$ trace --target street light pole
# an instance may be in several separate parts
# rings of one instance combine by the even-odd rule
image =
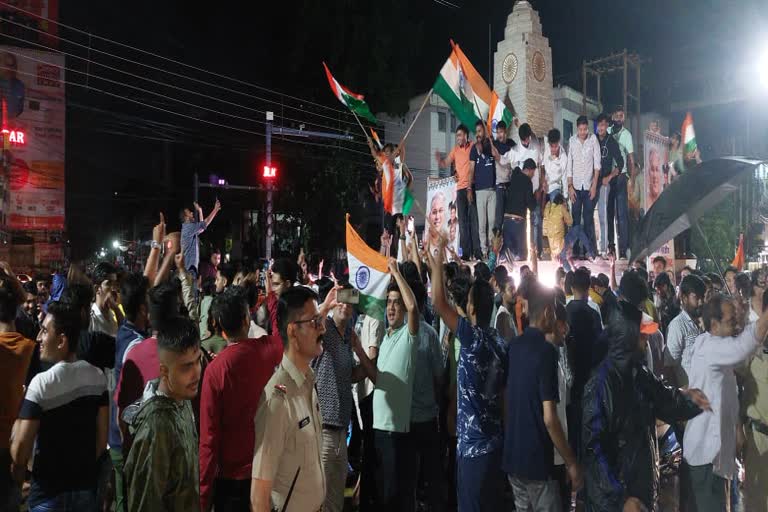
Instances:
[[[267,228],[266,249],[265,251],[267,260],[271,260],[272,256],[273,232],[273,183],[271,179],[266,182],[267,188],[266,222]],[[274,118],[274,114],[271,110],[266,113],[267,124],[266,122],[266,166],[271,168],[271,146],[272,124]]]

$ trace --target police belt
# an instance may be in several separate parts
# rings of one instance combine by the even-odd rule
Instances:
[[[754,419],[750,417],[747,417],[747,424],[750,425],[753,429],[762,434],[768,436],[768,425],[758,420]]]

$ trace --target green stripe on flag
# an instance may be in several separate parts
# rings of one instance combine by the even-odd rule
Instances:
[[[386,304],[386,298],[382,299],[360,293],[359,298],[358,310],[382,322],[385,320]]]
[[[475,108],[471,100],[467,98],[461,92],[459,97],[445,80],[442,75],[438,75],[432,90],[445,101],[457,117],[461,123],[471,128],[479,119],[475,112]]]
[[[414,202],[414,198],[409,188],[405,188],[402,210],[403,215],[409,215]]]
[[[378,124],[378,120],[376,118],[370,110],[368,104],[363,100],[359,100],[349,95],[343,93],[348,107],[356,114],[360,117],[366,119],[374,124]]]

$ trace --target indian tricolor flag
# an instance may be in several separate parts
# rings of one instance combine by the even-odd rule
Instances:
[[[477,121],[487,119],[492,97],[492,92],[486,83],[458,46],[452,42],[453,50],[442,68],[433,86],[433,91],[445,101],[460,121],[468,127],[471,131]]]
[[[383,322],[385,318],[387,288],[390,281],[390,276],[386,257],[365,244],[363,240],[352,227],[349,221],[349,215],[346,217],[346,242],[350,284],[359,290],[359,310]]]
[[[396,157],[393,166],[386,156],[381,155],[382,171],[382,191],[384,211],[393,215],[400,214],[407,215],[410,213],[414,200],[403,170],[403,166],[400,157]]]
[[[377,125],[378,121],[372,113],[364,100],[364,96],[359,94],[354,93],[339,83],[332,75],[327,65],[323,62],[324,67],[328,81],[332,91],[340,102],[343,104],[359,117],[364,118]]]
[[[683,154],[686,159],[688,155],[696,151],[697,147],[696,139],[693,122],[692,115],[689,111],[683,121],[681,132],[683,148]]]
[[[498,122],[503,120],[508,129],[511,127],[513,119],[512,113],[508,110],[495,91],[492,92],[491,107],[489,112],[488,123],[489,135],[492,139]]]

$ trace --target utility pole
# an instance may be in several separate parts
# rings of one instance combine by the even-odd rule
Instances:
[[[272,259],[273,231],[273,180],[267,180],[266,221],[267,229],[266,248],[265,252],[267,261]],[[266,117],[267,121],[266,126],[266,166],[271,168],[271,147],[272,125],[274,118],[274,113],[271,111],[266,111]]]

